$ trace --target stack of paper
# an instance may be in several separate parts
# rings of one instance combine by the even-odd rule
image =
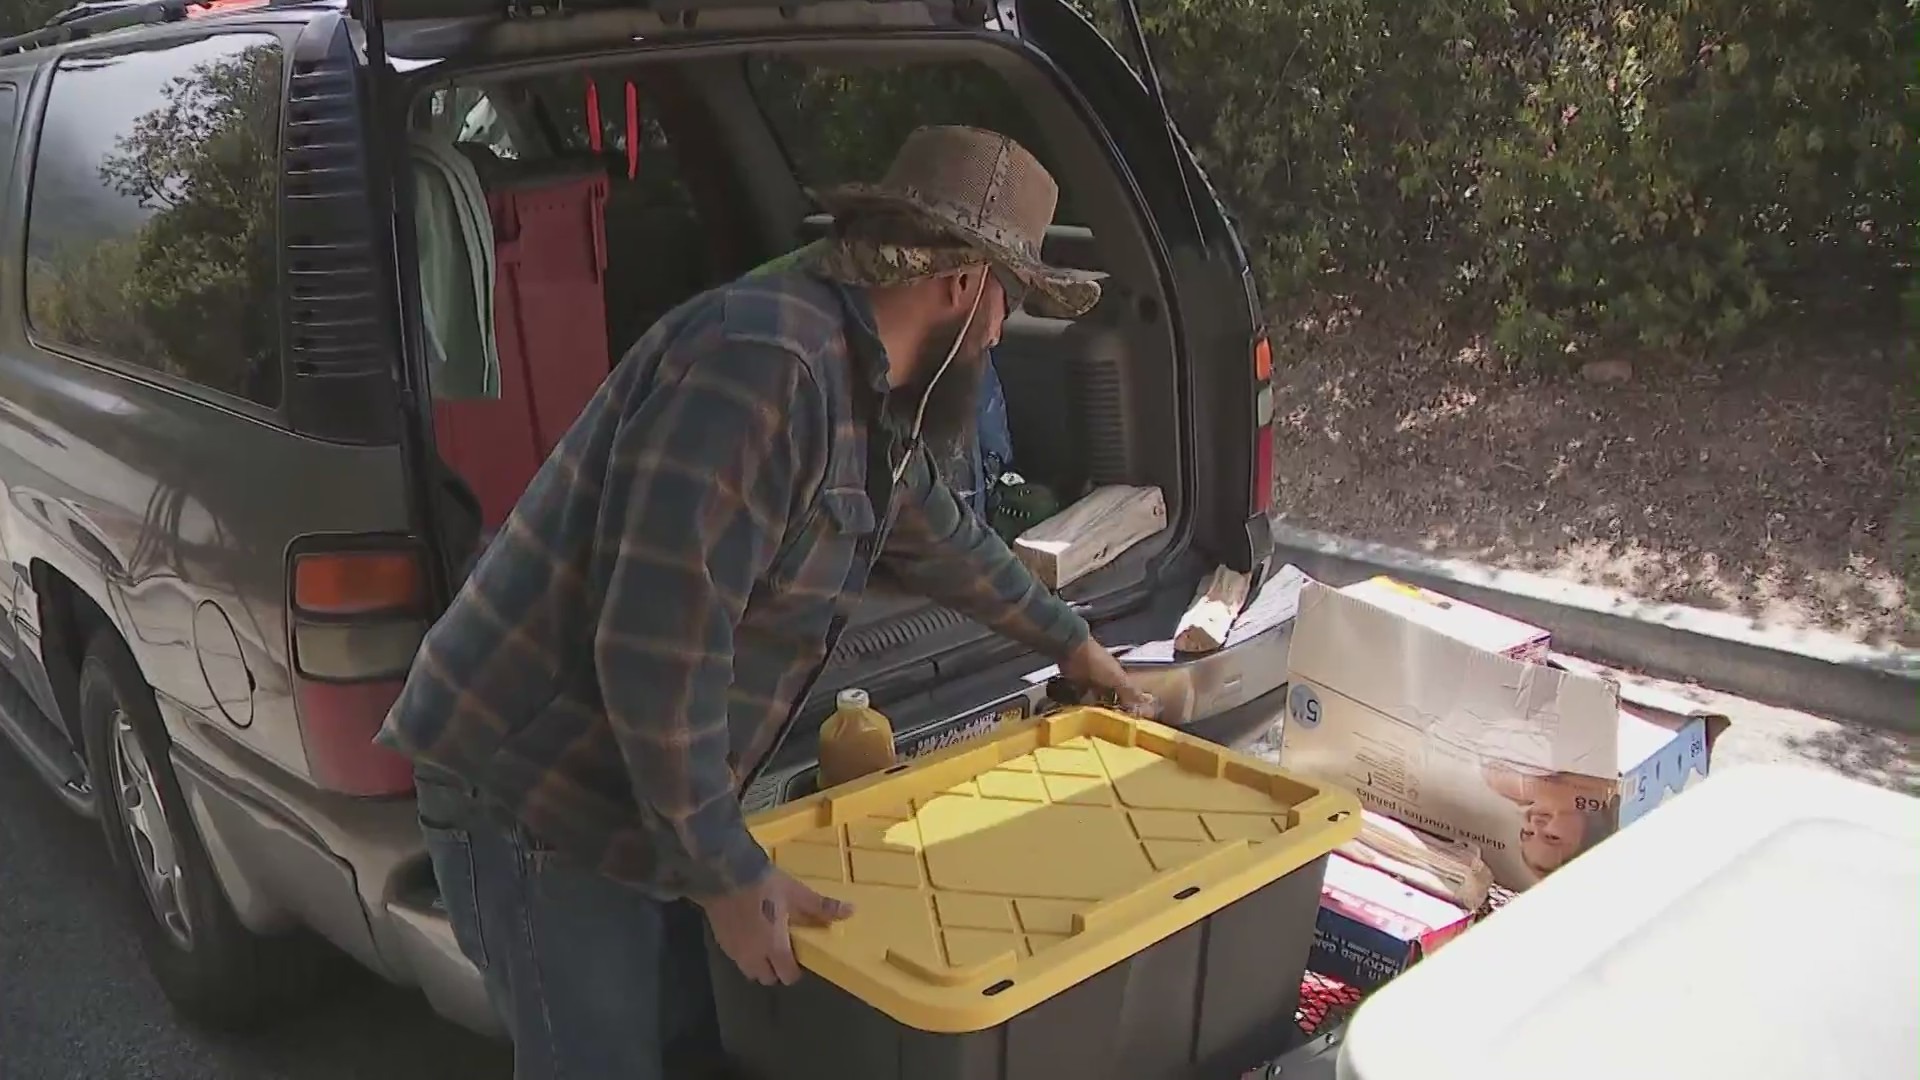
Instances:
[[[1477,845],[1441,838],[1415,829],[1375,812],[1365,811],[1361,836],[1337,849],[1340,854],[1356,862],[1379,869],[1415,887],[1474,911],[1486,902],[1493,879]]]

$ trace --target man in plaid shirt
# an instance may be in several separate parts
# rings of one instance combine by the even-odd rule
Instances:
[[[972,422],[981,367],[1009,309],[1024,301],[1046,315],[1079,316],[1098,299],[1098,284],[1039,262],[1058,189],[1039,163],[1009,138],[971,128],[928,128],[911,135],[884,181],[823,194],[837,234],[783,267],[697,297],[662,319],[624,358],[540,471],[424,644],[380,739],[418,762],[420,814],[453,929],[514,1036],[517,1078],[688,1075],[678,1052],[707,1053],[713,1033],[699,919],[746,976],[770,985],[798,979],[787,921],[844,919],[853,911],[778,871],[744,827],[738,788],[772,750],[823,666],[876,560],[901,582],[1056,660],[1071,679],[1130,696],[1125,674],[1077,614],[1042,586],[937,478],[925,446]]]

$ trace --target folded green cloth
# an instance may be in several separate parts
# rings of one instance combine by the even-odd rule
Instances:
[[[1007,473],[997,478],[989,494],[989,521],[994,531],[1010,544],[1025,530],[1059,513],[1061,508],[1057,497],[1044,485],[1027,482],[1017,474]]]

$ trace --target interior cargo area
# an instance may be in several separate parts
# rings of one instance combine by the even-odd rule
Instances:
[[[1062,199],[1045,251],[1050,262],[1105,274],[1102,303],[1074,322],[1014,314],[992,359],[1004,393],[1012,457],[998,467],[1046,488],[1061,509],[1100,484],[1158,485],[1165,497],[1170,528],[1063,590],[1071,600],[1093,599],[1139,581],[1182,533],[1182,379],[1162,281],[1135,207],[1105,144],[1043,72],[1018,52],[989,41],[900,39],[879,43],[704,51],[465,74],[423,73],[408,119],[419,296],[444,507],[438,523],[456,574],[506,514],[611,368],[654,321],[680,303],[819,237],[831,226],[808,193],[845,181],[879,179],[904,135],[922,124],[961,123],[1002,130],[1033,150],[1061,183]],[[986,633],[956,614],[890,588],[878,575],[820,690],[953,650]]]

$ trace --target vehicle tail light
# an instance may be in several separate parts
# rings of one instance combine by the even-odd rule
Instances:
[[[1269,339],[1262,337],[1256,340],[1252,352],[1252,361],[1255,395],[1255,418],[1252,477],[1253,481],[1252,503],[1255,513],[1266,513],[1271,509],[1274,493],[1274,435],[1272,426],[1274,417],[1274,392],[1272,384],[1272,353]]]
[[[345,551],[295,556],[293,577],[295,605],[304,612],[330,616],[368,615],[397,610],[418,610],[424,598],[424,585],[419,558],[409,551]]]
[[[412,768],[407,758],[375,745],[372,741],[397,695],[427,626],[425,579],[421,553],[411,546],[358,541],[346,546],[305,546],[293,553],[289,575],[291,646],[295,699],[307,759],[314,782],[323,789],[358,796],[400,795],[412,790]]]

